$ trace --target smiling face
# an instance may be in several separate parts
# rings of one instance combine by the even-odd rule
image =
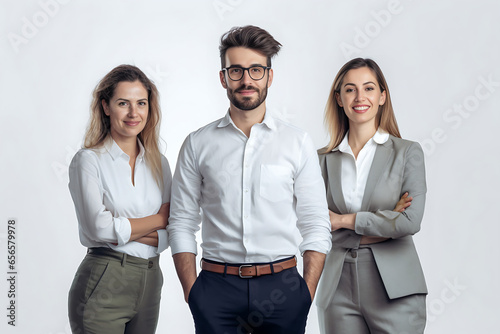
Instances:
[[[101,101],[106,115],[110,117],[110,128],[113,139],[117,142],[122,142],[132,139],[136,140],[137,136],[144,128],[147,122],[149,109],[148,97],[148,93],[143,84],[138,81],[131,82],[123,81],[116,86],[113,96],[110,99],[109,104],[104,100]]]
[[[337,103],[343,108],[346,115],[349,119],[350,126],[356,125],[367,124],[372,125],[375,129],[375,120],[380,106],[385,103],[386,93],[381,91],[380,87],[375,74],[369,67],[362,67],[355,69],[349,70],[344,77],[340,89],[340,93],[336,94]]]
[[[231,105],[241,110],[252,110],[257,108],[263,104],[267,96],[267,88],[272,85],[273,72],[270,68],[261,80],[254,80],[249,76],[248,71],[244,71],[244,74],[241,80],[235,81],[231,80],[225,71],[220,71],[220,78],[222,86],[227,90],[227,95],[231,103]],[[226,67],[234,66],[238,66],[246,68],[256,65],[267,66],[267,57],[251,49],[243,47],[231,47],[226,52],[225,58],[226,60]]]

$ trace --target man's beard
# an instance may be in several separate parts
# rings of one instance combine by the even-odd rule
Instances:
[[[231,103],[237,108],[241,110],[251,110],[255,109],[262,104],[265,100],[267,96],[267,91],[268,87],[266,83],[266,87],[261,91],[257,88],[252,86],[244,86],[244,85],[237,89],[233,90],[229,88],[227,90],[227,95]],[[257,97],[255,98],[252,96],[244,97],[246,96],[240,97],[236,97],[234,93],[242,90],[252,90],[257,93]]]

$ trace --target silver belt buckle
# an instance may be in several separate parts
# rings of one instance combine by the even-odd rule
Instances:
[[[254,265],[240,265],[238,270],[238,274],[240,278],[246,278],[244,279],[253,278],[253,276],[246,276],[242,275],[241,269],[243,268],[241,267],[251,267]]]

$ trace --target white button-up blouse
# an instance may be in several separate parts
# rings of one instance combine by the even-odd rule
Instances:
[[[79,234],[82,245],[89,247],[108,247],[120,252],[147,259],[156,256],[168,247],[167,233],[165,229],[158,230],[158,248],[130,240],[131,232],[131,226],[128,218],[141,218],[156,214],[163,203],[170,202],[170,195],[172,178],[170,168],[167,160],[163,155],[161,160],[164,182],[162,191],[157,184],[144,158],[145,149],[139,141],[140,152],[136,160],[133,186],[128,155],[124,153],[110,136],[100,148],[79,150],[73,158],[69,168],[69,189],[74,203],[79,226]]]

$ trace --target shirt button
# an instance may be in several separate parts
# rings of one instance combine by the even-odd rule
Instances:
[[[247,193],[248,193],[248,189],[244,189],[244,192]]]

